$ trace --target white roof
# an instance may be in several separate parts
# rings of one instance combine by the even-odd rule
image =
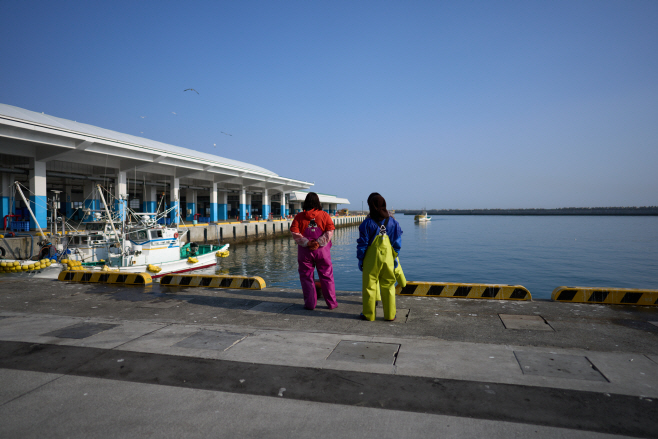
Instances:
[[[61,129],[72,133],[87,135],[113,141],[123,142],[160,151],[173,153],[205,160],[274,176],[278,176],[276,173],[258,166],[226,158],[152,140],[90,125],[24,109],[9,105],[0,103],[0,115],[38,124]]]
[[[318,196],[321,203],[338,204],[350,204],[349,200],[345,198],[340,198],[334,195],[325,194],[317,193]],[[290,201],[304,201],[309,191],[292,191],[290,194]]]
[[[269,189],[286,193],[290,191],[308,189],[313,183],[280,176],[270,170],[247,163],[122,133],[23,109],[5,104],[0,105],[0,154],[30,157],[42,162],[51,162],[93,165],[103,162],[106,169],[114,169],[120,172],[131,171],[131,177],[138,180],[154,176],[170,176],[174,178],[198,181],[195,185],[202,186],[216,182],[219,187],[226,188],[237,186],[252,190]]]

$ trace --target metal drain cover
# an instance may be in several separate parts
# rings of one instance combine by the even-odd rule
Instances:
[[[45,336],[52,336],[60,338],[83,339],[113,328],[120,325],[116,324],[96,323],[79,323],[56,330],[42,335]]]
[[[522,370],[524,375],[537,375],[549,377],[573,379],[608,382],[608,381],[585,356],[544,353],[536,353],[513,351]]]
[[[354,362],[357,363],[382,364],[394,364],[400,347],[400,344],[367,342],[343,340],[339,342],[335,349],[326,360]]]

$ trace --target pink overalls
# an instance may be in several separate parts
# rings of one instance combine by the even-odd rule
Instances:
[[[335,286],[333,274],[333,268],[330,255],[331,241],[324,245],[313,251],[306,247],[298,246],[298,259],[300,280],[303,292],[305,308],[312,310],[317,306],[317,299],[314,278],[314,268],[317,268],[318,274],[321,284],[323,297],[329,309],[333,309],[337,307],[337,303],[335,293]],[[316,225],[314,219],[303,232],[303,236],[309,240],[316,240],[324,233],[322,229]]]

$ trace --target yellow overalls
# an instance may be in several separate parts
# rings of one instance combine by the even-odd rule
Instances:
[[[385,320],[393,320],[396,316],[395,291],[395,278],[394,259],[398,256],[393,249],[388,236],[384,231],[380,231],[366,251],[363,263],[362,290],[363,314],[366,320],[375,321],[375,303],[379,298],[379,291],[381,291],[381,298]]]

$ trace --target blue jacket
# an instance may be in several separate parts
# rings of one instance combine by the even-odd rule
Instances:
[[[383,224],[386,220],[383,221],[379,224],[369,217],[368,217],[360,224],[359,229],[360,235],[357,241],[357,258],[361,261],[363,261],[367,249],[372,243],[379,232],[380,224]],[[399,254],[401,250],[401,237],[403,232],[398,222],[392,217],[390,217],[386,229],[387,234],[395,252]]]

